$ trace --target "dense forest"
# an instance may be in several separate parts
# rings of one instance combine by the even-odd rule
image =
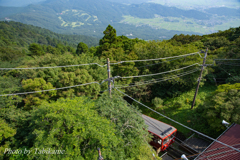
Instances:
[[[0,22],[0,29],[1,36],[0,45],[0,96],[0,158],[8,159],[96,159],[98,155],[96,149],[100,146],[104,159],[131,159],[146,160],[151,159],[154,150],[150,149],[148,143],[152,137],[142,128],[147,128],[138,113],[153,115],[131,100],[124,101],[122,96],[114,88],[123,91],[132,97],[150,106],[157,111],[165,113],[169,116],[173,116],[166,108],[173,111],[186,105],[190,107],[189,97],[184,99],[184,104],[180,101],[176,102],[173,100],[195,89],[199,75],[204,53],[189,54],[208,49],[208,55],[201,82],[201,86],[218,86],[205,96],[207,100],[197,99],[193,110],[189,110],[189,114],[194,114],[197,120],[188,124],[183,116],[181,123],[192,126],[197,130],[214,137],[218,136],[225,128],[218,124],[224,119],[231,123],[240,123],[239,93],[240,72],[238,68],[240,56],[240,27],[218,32],[213,34],[200,36],[196,35],[175,35],[171,40],[157,41],[146,41],[136,38],[131,40],[125,36],[117,36],[116,30],[109,24],[104,32],[104,36],[99,41],[98,46],[92,46],[96,40],[85,37],[73,37],[55,34],[49,31],[13,22]],[[111,77],[120,76],[114,80],[114,86],[111,99],[106,91],[108,83],[103,81],[108,78],[106,63],[107,58],[110,59]],[[58,154],[44,154],[49,149],[62,152]],[[134,61],[132,60],[156,59],[149,61]],[[24,154],[24,150],[32,151],[32,153]],[[188,134],[176,125],[179,131]],[[132,104],[134,108],[129,107],[128,103]],[[165,57],[174,57],[167,59],[162,59]],[[48,90],[44,92],[35,91]]]

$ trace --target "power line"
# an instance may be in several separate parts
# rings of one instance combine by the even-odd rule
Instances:
[[[177,58],[165,61],[153,64],[142,66],[136,68],[140,68],[152,66],[164,63],[176,60],[187,57],[188,56],[184,56],[184,57]]]
[[[180,123],[160,113],[154,110],[138,101],[126,94],[122,92],[116,88],[115,89],[117,90],[121,93],[133,100],[139,104],[145,107],[158,114],[164,117],[165,118],[166,118],[176,123],[177,124],[178,124],[196,133],[198,133],[198,134],[203,136],[214,141],[226,146],[238,152],[240,152],[240,150],[226,144],[222,142],[212,138],[206,135],[195,130]]]
[[[240,59],[214,59],[214,61],[218,60],[217,61],[230,60],[240,60]]]
[[[196,64],[191,65],[181,68],[169,71],[159,73],[153,74],[142,75],[136,76],[120,77],[120,78],[124,79],[129,78],[131,78],[143,77],[150,76],[161,75],[162,74],[174,72],[180,70],[191,67],[192,66],[193,66],[198,64],[200,66],[198,63],[194,63]]]
[[[101,67],[107,66],[105,65],[100,65],[97,63],[89,63],[87,64],[83,64],[73,65],[59,66],[45,67],[39,67],[25,68],[0,68],[0,70],[19,70],[34,69],[46,69],[49,68],[47,69],[54,68],[60,68],[75,67],[81,66],[92,65],[97,65]]]
[[[123,85],[116,85],[116,88],[121,88],[132,87],[142,85],[148,84],[161,82],[163,81],[167,81],[171,79],[178,78],[186,75],[191,74],[198,71],[200,69],[194,69],[196,70],[192,70],[192,72],[187,72],[172,76],[173,77],[167,77],[167,79],[163,78],[162,77],[160,81],[160,79],[156,79],[148,81],[139,82],[137,83],[138,84],[134,83]]]
[[[232,66],[240,66],[240,63],[216,63],[219,64]]]
[[[122,61],[114,63],[109,63],[113,65],[115,64],[119,64],[129,62],[137,62],[150,61],[154,61],[166,59],[175,58],[180,57],[184,57],[193,55],[198,54],[201,56],[199,53],[200,52],[196,52],[192,53],[183,55],[176,56],[161,58],[152,59],[138,60],[124,61]]]
[[[96,82],[90,82],[92,83],[88,83],[77,85],[65,87],[52,89],[46,90],[34,91],[30,92],[16,93],[12,94],[8,94],[0,95],[0,97],[4,96],[8,96],[21,95],[28,94],[37,93],[50,91],[59,90],[72,88],[76,87],[83,86],[91,84],[95,84],[93,83],[98,84],[100,83]]]
[[[116,92],[115,92],[120,99],[124,101],[131,106],[131,107],[134,111],[135,112],[140,116],[141,116],[140,113],[139,113],[133,109],[136,109],[129,103],[125,100],[122,99],[120,95]],[[148,120],[147,119],[143,119],[145,120],[151,124],[152,124],[152,126],[161,132],[163,132],[163,130],[159,128],[162,128],[159,126],[157,126]],[[176,137],[175,138],[177,139],[181,142],[183,143],[192,149],[194,150],[196,150],[192,148],[188,145]],[[183,146],[181,147],[183,147],[190,152],[194,154],[194,152],[193,152],[187,148]],[[167,133],[164,133],[165,136],[167,136]]]

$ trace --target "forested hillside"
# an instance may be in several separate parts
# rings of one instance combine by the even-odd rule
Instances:
[[[200,11],[195,9],[185,10],[174,7],[153,3],[145,3],[128,5],[120,3],[110,2],[106,0],[100,0],[96,1],[92,0],[71,0],[67,1],[63,0],[47,0],[38,4],[32,4],[25,7],[0,7],[0,20],[15,21],[45,28],[58,33],[77,35],[83,35],[92,36],[98,38],[103,36],[102,33],[107,25],[110,24],[118,30],[118,35],[123,35],[132,38],[139,38],[147,40],[169,39],[176,34],[197,34],[199,35],[213,33],[219,30],[224,30],[230,27],[236,27],[240,25],[239,13],[239,9],[225,8],[227,7],[217,8],[210,8]]]
[[[81,42],[86,43],[89,47],[98,45],[98,41],[97,38],[89,37],[90,36],[72,35],[63,35],[52,32],[46,29],[42,29],[42,28],[29,25],[27,25],[17,22],[8,22],[4,21],[6,22],[0,22],[0,32],[1,36],[0,43],[0,51],[1,55],[0,55],[2,60],[8,60],[15,59],[19,56],[24,56],[29,53],[28,49],[29,45],[33,43],[37,43],[41,45],[46,45],[58,48],[58,49],[62,50],[62,52],[69,50],[76,50],[73,48],[76,48],[78,43]]]
[[[239,92],[240,72],[238,68],[240,56],[240,27],[218,32],[214,34],[200,36],[196,35],[175,35],[172,39],[163,41],[146,41],[139,39],[130,39],[125,36],[117,36],[117,31],[109,24],[104,32],[104,36],[99,40],[99,45],[91,48],[80,40],[76,47],[60,40],[68,40],[68,36],[54,35],[45,38],[46,30],[33,31],[33,27],[11,22],[11,23],[2,22],[0,30],[1,35],[0,66],[0,123],[0,157],[4,159],[96,159],[98,155],[96,148],[100,147],[104,159],[126,159],[147,160],[151,159],[154,152],[148,145],[151,137],[147,132],[143,119],[138,115],[143,113],[168,123],[170,122],[158,116],[128,99],[128,103],[132,104],[134,108],[130,107],[120,94],[115,88],[148,105],[155,110],[165,114],[170,117],[175,118],[182,123],[211,136],[217,136],[224,128],[218,125],[222,118],[231,123],[239,123]],[[190,109],[191,105],[188,97],[184,97],[182,101],[176,99],[195,90],[204,54],[198,51],[208,49],[208,54],[206,64],[200,86],[214,86],[219,85],[216,91],[210,87],[210,91],[204,93],[204,97],[197,98],[196,105],[193,110]],[[111,99],[106,91],[108,89],[106,59],[110,58],[110,67],[111,77],[115,77]],[[5,147],[14,150],[33,150],[32,154],[11,154],[11,151],[5,151]],[[44,154],[48,148],[64,152],[59,154]],[[170,123],[185,135],[190,134],[177,125]],[[184,109],[188,115],[174,114]],[[215,109],[211,108],[211,104],[217,104]],[[190,124],[186,118],[191,118]],[[208,102],[204,99],[208,95]],[[38,154],[34,154],[37,148]]]

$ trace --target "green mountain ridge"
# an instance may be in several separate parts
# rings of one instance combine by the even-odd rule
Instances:
[[[102,36],[102,32],[107,25],[110,24],[119,31],[118,35],[132,35],[128,38],[136,38],[136,37],[147,40],[156,39],[169,39],[176,34],[204,34],[216,32],[217,30],[232,27],[236,27],[236,25],[240,24],[240,20],[238,14],[238,10],[226,17],[215,14],[221,13],[225,8],[221,9],[209,10],[205,12],[201,12],[196,10],[183,10],[173,7],[169,7],[158,4],[151,3],[147,3],[127,5],[102,0],[98,1],[88,0],[90,1],[84,0],[79,1],[75,0],[64,1],[48,0],[36,5],[32,5],[22,8],[20,7],[15,10],[11,7],[9,8],[1,7],[0,16],[0,20],[12,20],[45,28],[58,33],[84,35],[92,36],[98,38]],[[139,20],[137,22],[126,18],[127,15]],[[174,18],[178,20],[171,21],[173,20],[166,21],[166,18]],[[162,19],[156,19],[156,17],[162,17]]]
[[[68,35],[58,34],[46,29],[30,25],[23,24],[19,22],[0,22],[0,59],[3,60],[13,60],[26,54],[28,54],[28,49],[29,45],[33,43],[37,43],[41,45],[45,45],[55,47],[61,48],[63,44],[64,45],[65,45],[68,50],[76,50],[73,48],[76,48],[78,43],[82,42],[86,43],[89,47],[98,45],[98,43],[99,39],[87,36],[79,35]]]

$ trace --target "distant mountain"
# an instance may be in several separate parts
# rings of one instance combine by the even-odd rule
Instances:
[[[224,7],[221,7],[217,8],[212,8],[205,10],[207,12],[211,14],[215,14],[219,16],[226,16],[230,17],[228,16],[236,17],[240,17],[240,8],[238,9],[233,9]]]
[[[137,4],[146,3],[150,1],[151,0],[108,0],[108,1],[117,3],[128,4]]]
[[[12,42],[16,43],[12,45],[18,46],[27,47],[32,43],[36,43],[55,46],[59,43],[66,44],[67,44],[73,47],[76,47],[78,43],[82,42],[86,43],[89,47],[98,45],[99,39],[92,37],[81,35],[68,35],[58,34],[46,29],[30,25],[23,24],[19,22],[0,22],[0,31],[2,38],[0,41],[1,42],[1,40],[5,39],[4,42]],[[3,43],[0,43],[0,47],[3,44]]]
[[[204,28],[205,26],[210,27],[224,23],[221,21],[216,20],[216,17],[212,18],[214,14],[210,12],[202,12],[195,10],[183,10],[173,7],[169,7],[158,4],[148,3],[126,5],[118,3],[101,0],[47,0],[38,4],[32,4],[26,7],[20,7],[16,8],[8,7],[0,7],[0,20],[14,21],[18,21],[23,23],[30,24],[51,30],[55,32],[67,34],[72,34],[93,36],[99,38],[103,36],[102,32],[103,32],[109,23],[117,30],[117,35],[126,35],[130,38],[138,37],[146,40],[157,39],[169,39],[175,34],[196,34],[211,33],[215,31],[215,28]]]
[[[109,0],[107,1],[118,3],[127,4],[131,4],[150,3],[155,3],[167,6],[176,7],[183,9],[204,9],[216,7],[222,7],[235,8],[239,8],[240,6],[240,0]]]

